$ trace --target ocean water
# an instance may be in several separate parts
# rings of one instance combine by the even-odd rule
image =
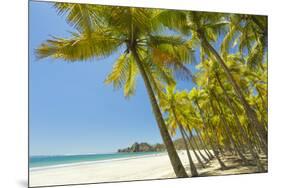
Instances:
[[[134,153],[121,153],[101,154],[97,154],[77,155],[67,155],[47,156],[31,156],[29,159],[29,166],[30,168],[41,167],[48,167],[60,165],[66,165],[76,163],[87,162],[98,161],[102,161],[106,160],[128,158],[142,156],[154,154],[159,154],[162,152],[136,152]]]

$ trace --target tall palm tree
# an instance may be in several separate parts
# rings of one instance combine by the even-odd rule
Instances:
[[[233,115],[234,119],[235,122],[237,126],[239,131],[245,140],[249,147],[250,152],[256,163],[260,171],[263,171],[264,169],[260,161],[260,159],[257,152],[256,153],[255,148],[252,143],[250,139],[246,133],[245,130],[242,125],[239,119],[237,112],[234,107],[229,96],[229,95],[226,90],[222,83],[218,73],[215,73],[215,76],[217,81],[223,92],[226,99],[227,104],[231,111]]]
[[[184,129],[183,124],[186,124],[183,122],[184,118],[182,112],[182,111],[185,107],[185,105],[183,102],[183,97],[184,93],[182,92],[175,92],[175,85],[171,85],[167,87],[166,88],[166,92],[164,97],[160,98],[160,106],[162,110],[166,113],[167,113],[168,117],[167,123],[170,128],[170,129],[173,134],[178,127],[179,129],[186,149],[187,155],[189,162],[191,173],[192,176],[195,177],[199,175],[190,153],[190,150],[188,146],[187,140],[189,140],[188,136],[185,133]],[[191,146],[198,161],[199,162],[204,166],[193,147],[192,147],[190,141],[189,144]]]
[[[257,135],[262,139],[265,146],[267,147],[267,133],[263,130],[255,110],[251,107],[246,99],[244,94],[237,82],[234,78],[225,61],[216,49],[212,46],[211,42],[215,42],[218,38],[219,34],[227,31],[226,27],[229,23],[228,17],[226,14],[216,13],[199,12],[183,11],[176,11],[167,10],[159,15],[160,19],[164,24],[170,28],[181,32],[186,35],[191,35],[193,44],[201,44],[201,56],[203,60],[207,56],[215,59],[223,70],[229,82],[233,88],[241,103],[251,124],[256,131]]]
[[[220,149],[219,146],[217,135],[217,134],[214,133],[213,128],[208,120],[208,118],[205,113],[204,113],[200,104],[199,105],[200,100],[205,99],[206,99],[207,96],[199,90],[195,88],[193,88],[188,94],[188,96],[189,100],[193,101],[193,102],[195,106],[198,110],[203,123],[203,127],[206,132],[207,141],[208,141],[213,151],[216,158],[220,165],[221,169],[225,169],[227,168],[226,166],[219,155],[217,149]],[[207,129],[210,129],[212,134],[213,138],[211,137],[207,131]],[[216,144],[213,144],[214,141]],[[216,147],[214,146],[216,145]]]
[[[257,138],[250,138],[247,133],[246,129],[242,124],[238,115],[240,110],[237,110],[237,106],[241,105],[236,103],[232,101],[237,97],[233,93],[232,89],[226,81],[225,76],[222,71],[214,60],[210,59],[205,59],[207,60],[201,62],[197,67],[200,69],[195,76],[196,83],[203,89],[209,91],[210,95],[208,97],[217,102],[216,110],[212,101],[210,103],[215,115],[218,111],[224,125],[225,131],[233,146],[242,160],[246,163],[248,163],[240,150],[244,147],[238,147],[239,142],[245,141],[245,142],[260,172],[264,170],[257,152],[253,144]],[[232,73],[236,77],[243,77],[237,80],[247,86],[252,84],[245,84],[245,78],[249,78],[249,76],[255,73],[250,74],[244,70],[245,66],[236,66],[240,64],[236,60],[235,64],[228,65]],[[226,119],[229,118],[234,121],[236,126],[237,130],[231,130],[230,122]],[[240,136],[236,133],[241,133],[241,137],[236,139],[236,142],[234,138]],[[224,113],[223,111],[229,109],[230,113]],[[233,55],[227,58],[230,60]],[[248,93],[249,95],[252,93]],[[216,86],[219,85],[219,87]],[[217,97],[220,96],[220,98]],[[225,109],[222,108],[225,107]]]
[[[60,13],[69,14],[66,18],[69,23],[75,26],[78,32],[74,32],[70,38],[64,38],[54,37],[41,44],[36,51],[38,58],[44,58],[49,57],[73,62],[75,61],[88,60],[97,57],[108,57],[113,53],[119,51],[123,51],[116,61],[111,72],[105,80],[106,83],[113,83],[114,87],[124,87],[124,92],[125,96],[130,96],[134,94],[135,88],[135,80],[138,73],[140,74],[144,82],[158,127],[169,156],[172,166],[177,177],[188,177],[176,151],[159,108],[156,97],[162,94],[161,83],[173,82],[170,73],[177,71],[179,67],[183,67],[183,64],[192,60],[192,52],[190,44],[179,36],[170,36],[157,34],[163,28],[157,18],[160,11],[152,9],[121,7],[108,7],[92,5],[83,6],[76,4],[64,4],[56,3],[55,5]]]

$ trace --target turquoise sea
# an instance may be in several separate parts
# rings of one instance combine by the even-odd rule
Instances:
[[[88,162],[95,161],[99,161],[115,159],[129,158],[133,157],[142,156],[162,153],[160,152],[136,152],[134,153],[121,153],[101,154],[96,154],[76,155],[66,155],[46,156],[31,156],[29,162],[29,166],[30,168],[39,167],[46,167],[60,165],[66,165],[75,163]]]

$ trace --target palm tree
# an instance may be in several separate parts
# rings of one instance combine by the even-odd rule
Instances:
[[[186,35],[191,34],[192,40],[194,45],[201,44],[201,58],[203,61],[206,55],[210,58],[214,58],[218,63],[223,70],[229,82],[233,88],[241,103],[251,124],[256,131],[257,135],[263,140],[263,144],[267,147],[267,133],[263,130],[259,120],[255,111],[249,104],[245,97],[245,96],[237,82],[234,78],[225,61],[216,49],[212,46],[210,42],[215,42],[219,34],[227,31],[226,27],[229,23],[229,19],[225,14],[217,13],[196,12],[186,11],[173,11],[167,10],[159,15],[160,19],[164,24],[170,28],[181,32]]]
[[[225,169],[227,168],[226,166],[221,159],[217,150],[217,147],[220,151],[221,150],[217,139],[218,139],[218,137],[216,133],[214,132],[213,127],[208,120],[207,116],[206,116],[201,107],[199,103],[199,100],[205,99],[207,97],[201,91],[195,88],[193,88],[188,94],[188,96],[189,100],[193,101],[193,102],[195,106],[198,110],[203,123],[203,127],[206,133],[205,134],[207,138],[207,140],[211,147],[218,162],[219,162],[221,169]],[[210,129],[214,139],[211,138],[207,130],[208,129]],[[216,144],[213,144],[214,141]],[[216,147],[214,146],[216,145]]]
[[[250,152],[260,172],[265,170],[264,169],[261,163],[257,152],[253,144],[257,138],[251,138],[247,135],[246,128],[242,124],[238,116],[240,110],[237,110],[237,106],[241,104],[234,104],[237,102],[234,101],[236,96],[232,94],[232,89],[226,81],[225,76],[222,71],[217,65],[216,61],[209,59],[204,60],[197,67],[201,70],[194,75],[194,79],[199,86],[203,89],[210,92],[209,97],[211,99],[210,104],[213,109],[214,114],[217,114],[218,112],[224,125],[223,124],[224,131],[228,136],[228,138],[242,160],[246,163],[248,162],[240,150],[240,148],[243,149],[243,147],[239,147],[238,143],[240,146],[242,141],[245,141]],[[228,64],[232,73],[236,77],[242,77],[235,79],[247,86],[252,84],[246,84],[244,83],[250,79],[246,80],[244,78],[251,78],[254,73],[250,73],[247,71],[245,71],[246,66],[241,66],[236,59],[236,62],[232,64]],[[234,128],[230,126],[231,122],[226,119],[230,118],[232,122],[234,120],[237,130],[229,130]],[[228,60],[233,59],[233,55],[229,55]],[[229,109],[231,113],[222,112]],[[216,101],[217,105],[212,102],[212,99]],[[241,138],[237,138],[240,136],[236,133],[241,133]],[[220,88],[216,87],[218,84]],[[250,95],[252,93],[246,92]],[[237,137],[236,140],[233,138]],[[217,97],[220,96],[220,98]]]
[[[209,160],[201,153],[200,149],[201,149],[198,144],[193,134],[193,130],[191,128],[189,124],[185,124],[188,131],[190,135],[188,136],[190,136],[190,140],[192,140],[194,144],[197,149],[198,152],[200,156],[205,162],[209,162]],[[186,132],[185,130],[184,132],[186,137],[188,137],[187,133]],[[202,162],[200,162],[203,167],[204,169],[205,167]],[[192,114],[188,112],[187,112],[187,114]],[[199,161],[201,161],[200,159],[199,157]],[[193,146],[193,144],[190,145]],[[195,151],[194,148],[193,150]],[[207,155],[208,157],[208,154]]]
[[[211,160],[215,157],[213,155],[209,150],[209,146],[208,148],[204,140],[203,139],[201,134],[196,127],[194,127],[194,131],[198,138],[199,142],[203,147],[204,152],[205,152],[209,159],[210,160]]]
[[[223,126],[223,132],[225,132],[231,144],[234,148],[235,150],[238,154],[240,158],[246,164],[247,164],[247,160],[243,154],[242,153],[236,142],[233,137],[231,129],[225,116],[227,116],[226,115],[220,102],[217,96],[213,90],[212,88],[210,91],[210,97],[214,98],[217,104],[217,108],[215,108],[215,106],[212,101],[211,99],[210,102],[210,103],[214,113],[215,115],[218,112],[219,115],[221,120],[222,120]]]
[[[78,32],[74,32],[70,38],[62,38],[54,37],[41,44],[36,51],[38,58],[44,58],[49,57],[73,62],[87,60],[97,57],[107,57],[115,52],[123,50],[123,53],[119,56],[114,65],[112,71],[105,80],[106,83],[112,83],[116,88],[124,87],[124,95],[129,97],[134,94],[135,88],[135,80],[138,73],[140,74],[144,82],[158,127],[169,156],[172,166],[177,177],[188,177],[175,149],[157,102],[156,96],[162,96],[161,83],[168,83],[173,81],[171,75],[186,63],[192,60],[192,52],[190,44],[179,36],[174,36],[160,35],[159,32],[163,28],[157,18],[160,11],[152,9],[121,7],[108,7],[92,5],[83,6],[78,4],[56,3],[55,5],[59,12],[67,14],[67,22],[75,26]]]
[[[192,145],[188,136],[185,132],[183,125],[186,124],[185,120],[186,120],[183,116],[182,111],[185,107],[186,105],[183,100],[184,94],[184,92],[175,92],[175,85],[171,85],[167,87],[166,88],[166,92],[164,97],[160,98],[160,106],[164,113],[167,113],[168,116],[167,121],[168,126],[170,126],[170,130],[173,134],[177,128],[179,128],[182,138],[184,142],[184,145],[186,149],[187,155],[189,162],[191,173],[192,176],[195,177],[199,175],[197,171],[196,167],[191,156],[187,141],[188,139],[189,143],[189,146],[193,148],[192,149],[199,163],[201,164],[203,168],[204,166],[202,162]]]
[[[200,148],[194,136],[193,130],[197,127],[198,128],[201,123],[202,123],[198,117],[191,102],[188,97],[188,93],[185,91],[172,93],[170,92],[175,90],[171,89],[166,92],[166,96],[168,93],[168,96],[172,96],[170,100],[173,99],[172,102],[177,105],[174,105],[176,109],[174,110],[178,111],[180,119],[183,125],[183,132],[186,138],[190,139],[190,145],[197,159],[203,168],[205,168],[205,166],[200,157],[208,163],[208,159],[201,153]],[[194,149],[197,148],[197,151]],[[197,153],[198,151],[199,155]]]
[[[231,102],[229,95],[226,90],[222,83],[218,73],[215,73],[215,76],[217,81],[223,92],[226,99],[227,104],[231,111],[233,115],[234,119],[235,122],[237,126],[239,131],[245,140],[249,147],[250,152],[254,159],[260,171],[264,171],[264,169],[260,161],[260,159],[258,155],[257,151],[255,151],[255,148],[252,143],[250,139],[246,133],[245,130],[242,125],[239,119],[237,111],[236,112],[235,108]]]
[[[267,51],[267,17],[263,16],[253,15],[235,14],[231,14],[228,19],[229,19],[229,31],[225,36],[221,46],[221,52],[224,59],[227,55],[232,45],[233,46],[237,46],[239,50],[241,56],[245,55],[244,51],[246,48],[248,52],[247,59],[247,63],[248,68],[253,69],[261,68],[263,71],[265,70],[264,65],[264,60],[266,59]]]

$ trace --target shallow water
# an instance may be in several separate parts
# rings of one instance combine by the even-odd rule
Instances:
[[[67,155],[47,156],[31,156],[29,162],[29,166],[30,168],[39,167],[46,167],[50,166],[63,165],[75,163],[87,162],[96,161],[100,161],[114,159],[118,159],[134,157],[162,153],[160,152],[137,152],[133,153],[121,153],[101,154],[97,154],[77,155]]]

